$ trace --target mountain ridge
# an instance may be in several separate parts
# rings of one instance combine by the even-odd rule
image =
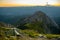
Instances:
[[[35,27],[33,27],[34,25],[37,26],[39,28],[41,28],[38,26],[44,27],[42,29],[46,31],[44,32],[50,33],[54,33],[53,32],[57,33],[59,29],[59,27],[56,23],[55,21],[54,21],[50,18],[43,12],[41,11],[36,11],[38,12],[34,12],[36,13],[31,16],[26,18],[21,22],[20,27],[23,28],[25,27],[21,27],[24,25],[28,27],[30,26],[30,28],[32,24],[32,28],[31,29]],[[38,29],[34,28],[37,30],[38,30]],[[57,30],[56,32],[54,31]],[[40,24],[39,25],[39,23],[40,23]],[[40,30],[41,29],[39,29],[39,30]],[[52,32],[50,32],[50,31],[51,31]]]

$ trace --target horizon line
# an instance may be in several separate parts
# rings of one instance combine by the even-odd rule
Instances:
[[[47,4],[49,5],[46,4],[42,4],[44,5],[40,4],[41,5],[37,4],[39,5],[33,4],[0,4],[0,7],[11,7],[22,6],[60,6],[60,4]]]

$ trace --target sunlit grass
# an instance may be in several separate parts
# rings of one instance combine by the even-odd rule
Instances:
[[[40,33],[37,32],[33,30],[20,30],[20,34],[21,33],[24,35],[22,38],[21,36],[19,37],[15,35],[16,36],[11,36],[12,35],[8,34],[9,36],[6,36],[4,32],[8,29],[10,30],[10,28],[1,28],[0,26],[0,40],[32,40],[43,39],[43,40],[55,38],[57,39],[60,38],[60,34],[42,34],[40,35],[46,36],[46,39],[42,38],[39,37]],[[28,34],[26,35],[23,34]]]
[[[58,34],[46,34],[45,36],[50,39],[53,38],[60,38],[60,35]]]

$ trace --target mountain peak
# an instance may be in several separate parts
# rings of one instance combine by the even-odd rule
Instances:
[[[20,27],[23,28],[22,26],[28,27],[29,29],[32,29],[37,31],[41,33],[42,32],[42,33],[58,33],[58,30],[60,30],[58,29],[59,28],[58,25],[56,24],[56,22],[46,15],[44,12],[40,11],[35,12],[35,14],[32,15],[33,15],[24,19],[20,24]],[[23,25],[21,26],[21,25]],[[56,31],[55,31],[56,30]]]
[[[34,13],[36,14],[45,15],[45,13],[41,11],[37,11],[37,12]]]

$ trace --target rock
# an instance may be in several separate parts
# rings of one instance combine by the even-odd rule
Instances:
[[[42,38],[47,38],[47,37],[41,34],[39,34],[39,37]]]

